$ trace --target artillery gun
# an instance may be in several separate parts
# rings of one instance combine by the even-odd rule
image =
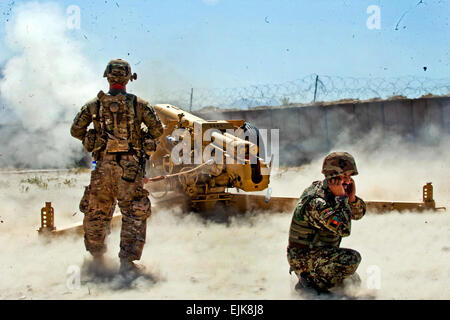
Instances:
[[[234,188],[247,192],[267,190],[270,180],[271,162],[266,163],[264,143],[259,134],[259,130],[242,120],[205,120],[172,105],[162,104],[154,106],[156,112],[164,125],[164,133],[159,139],[155,152],[151,156],[147,170],[149,178],[146,187],[154,198],[173,203],[173,195],[179,200],[184,201],[188,208],[196,211],[207,212],[220,207],[228,207],[232,204],[234,197],[228,190]]]
[[[265,148],[259,130],[242,120],[205,120],[172,105],[163,104],[153,106],[164,125],[164,132],[157,142],[155,150],[149,154],[150,160],[147,165],[148,177],[144,179],[146,188],[150,191],[152,198],[156,200],[152,205],[155,212],[165,208],[179,205],[187,212],[193,210],[212,216],[225,213],[226,216],[236,213],[261,212],[292,213],[299,198],[283,197],[270,197],[269,184],[273,158],[266,164],[265,159]],[[367,208],[374,213],[381,213],[393,211],[414,211],[423,212],[445,210],[445,207],[436,207],[433,195],[433,185],[427,182],[422,191],[423,202],[366,201]],[[62,235],[72,233],[83,234],[83,227],[81,223],[59,229],[54,226],[53,210],[49,219],[45,210],[41,212],[42,227],[39,234],[50,235]],[[120,224],[121,214],[115,214],[111,221],[111,229]],[[251,191],[262,191],[268,189],[268,195],[252,194]],[[242,193],[231,192],[231,189],[242,190]],[[50,232],[41,232],[44,228]],[[222,210],[228,208],[233,210]]]

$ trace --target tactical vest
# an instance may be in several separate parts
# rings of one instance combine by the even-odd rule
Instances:
[[[300,198],[299,202],[302,202],[302,206],[298,209],[301,220],[299,222],[293,217],[290,228],[289,237],[289,243],[294,245],[298,244],[302,247],[306,246],[310,249],[316,247],[323,247],[327,246],[332,247],[339,247],[341,240],[341,236],[333,233],[325,229],[323,230],[315,227],[306,221],[304,219],[306,208],[308,204],[315,196],[315,194],[305,194]]]
[[[109,95],[101,91],[97,94],[98,99],[96,104],[92,104],[91,112],[95,131],[97,134],[94,148],[91,152],[96,152],[104,150],[108,153],[126,153],[134,150],[139,156],[142,148],[140,133],[140,126],[141,122],[136,113],[136,96],[127,93],[125,94]]]

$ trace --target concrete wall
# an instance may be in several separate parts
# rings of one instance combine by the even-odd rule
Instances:
[[[345,130],[351,136],[361,139],[373,129],[377,129],[388,138],[393,135],[398,135],[407,140],[419,143],[431,143],[428,132],[432,127],[450,135],[450,97],[444,97],[431,97],[415,99],[407,99],[403,98],[380,101],[359,102],[355,101],[343,103],[320,104],[305,106],[295,106],[272,108],[263,108],[247,110],[213,111],[200,111],[194,113],[207,120],[232,119],[244,119],[261,129],[279,129],[280,150],[289,152],[280,152],[280,165],[298,165],[310,160],[316,156],[327,152],[335,146],[341,133]]]

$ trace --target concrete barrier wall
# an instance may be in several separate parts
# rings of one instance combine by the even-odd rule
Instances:
[[[398,135],[407,140],[419,143],[433,143],[429,130],[437,130],[444,134],[450,134],[450,97],[430,97],[415,99],[407,99],[403,98],[380,101],[372,101],[364,102],[354,101],[343,103],[320,104],[305,106],[295,106],[223,111],[203,111],[195,112],[196,115],[208,120],[233,119],[243,119],[261,129],[279,129],[280,155],[280,165],[298,165],[311,160],[317,156],[326,153],[334,147],[342,137],[343,132],[352,137],[359,139],[376,129],[388,138],[394,135]]]
[[[283,107],[264,107],[247,110],[205,110],[192,113],[208,120],[222,120],[243,119],[261,129],[279,129],[279,157],[280,165],[289,166],[297,166],[323,156],[331,150],[341,149],[342,141],[353,142],[353,140],[365,142],[365,136],[377,129],[377,134],[382,136],[383,143],[395,136],[400,136],[402,139],[420,144],[433,144],[450,137],[450,96],[433,96],[416,99],[395,99],[363,102],[355,101],[298,106],[294,105]],[[0,124],[0,133],[4,141],[11,139],[19,132],[26,130],[19,122],[10,124]],[[7,157],[3,156],[0,160],[0,166],[11,166]],[[86,153],[82,153],[80,144],[80,156],[85,155],[80,162],[89,164],[89,157]],[[346,140],[343,136],[351,137]],[[271,149],[266,153],[270,155]]]

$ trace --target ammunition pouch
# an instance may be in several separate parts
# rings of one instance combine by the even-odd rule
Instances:
[[[128,140],[114,139],[108,139],[107,141],[106,148],[106,152],[109,153],[125,153],[129,151],[129,145]]]
[[[95,130],[93,129],[89,129],[86,134],[83,140],[83,145],[86,152],[92,152],[94,149],[95,148],[96,136],[97,135]]]
[[[120,165],[123,170],[122,179],[129,182],[134,182],[140,170],[140,168],[139,163],[133,161],[127,160],[120,160]]]

